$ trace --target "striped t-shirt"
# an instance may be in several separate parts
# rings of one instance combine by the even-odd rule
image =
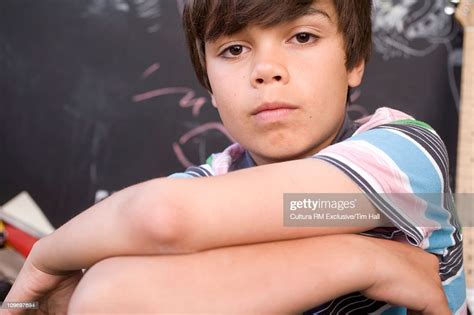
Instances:
[[[311,158],[325,161],[337,167],[355,181],[367,197],[393,224],[392,228],[378,228],[360,234],[412,244],[438,256],[440,263],[440,278],[453,314],[467,314],[466,291],[462,252],[462,237],[449,184],[448,160],[446,149],[441,139],[430,126],[394,109],[380,108],[372,115],[351,123],[347,115],[342,127],[334,142]],[[406,308],[389,305],[384,302],[372,300],[354,292],[308,310],[303,314],[406,314]],[[196,177],[221,175],[233,171],[256,165],[246,150],[238,144],[233,144],[221,153],[213,154],[204,165],[191,167],[184,173],[173,174],[172,177]]]

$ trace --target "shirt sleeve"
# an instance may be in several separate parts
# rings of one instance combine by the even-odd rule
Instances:
[[[187,178],[204,177],[215,176],[213,170],[209,164],[202,164],[204,165],[196,166],[192,166],[187,168],[184,172],[180,172],[172,174],[167,177],[172,178]]]
[[[347,140],[328,147],[316,154],[314,158],[323,160],[337,167],[354,180],[367,197],[404,235],[407,242],[434,253],[443,254],[447,248],[457,243],[459,237],[456,233],[459,227],[449,186],[449,180],[447,151],[441,139],[430,126],[421,122],[409,119],[383,124],[357,134]]]

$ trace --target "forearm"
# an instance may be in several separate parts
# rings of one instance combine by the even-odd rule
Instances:
[[[338,194],[343,198],[350,195],[356,199],[356,209],[347,209],[340,213],[347,214],[354,213],[371,215],[378,212],[353,181],[338,169],[322,161],[308,160],[294,161],[251,168],[220,176],[192,179],[185,179],[168,182],[172,187],[170,191],[172,207],[179,212],[180,241],[184,243],[179,250],[199,251],[228,246],[296,239],[317,236],[340,234],[353,234],[366,231],[379,226],[391,226],[390,222],[382,215],[380,220],[367,220],[359,219],[351,221],[331,220],[315,220],[313,226],[290,226],[285,224],[283,202],[285,193],[310,193],[325,199],[330,193],[336,202]],[[324,216],[330,210],[318,209],[314,213],[318,212]]]
[[[244,314],[295,314],[347,294],[360,291],[366,291],[377,283],[377,277],[387,279],[386,274],[391,274],[396,281],[386,284],[385,289],[370,292],[381,300],[393,300],[395,305],[403,305],[420,310],[429,305],[441,313],[440,306],[424,285],[426,277],[418,278],[420,264],[430,271],[431,265],[423,265],[425,259],[420,251],[412,246],[385,240],[373,241],[369,238],[356,235],[334,235],[287,241],[221,248],[187,255],[142,257],[122,257],[104,261],[91,268],[76,292],[75,312],[97,312],[97,307],[110,313],[118,312],[151,311],[158,313],[222,313],[228,310]],[[149,290],[127,293],[125,302],[119,289],[124,286],[143,287],[144,283]],[[404,262],[404,256],[413,254],[417,262],[413,264],[408,260]],[[133,272],[133,278],[120,276],[128,270]],[[397,290],[405,294],[395,299],[391,298]],[[398,274],[399,265],[407,266],[403,274]],[[104,306],[104,295],[110,303]],[[383,269],[375,268],[382,264]]]
[[[229,247],[186,255],[142,257],[121,257],[100,262],[89,270],[75,294],[74,313],[93,313],[98,311],[93,301],[98,302],[102,311],[107,313],[126,312],[183,313],[220,314],[230,311],[242,314],[296,314],[341,295],[362,290],[369,286],[372,278],[370,272],[373,263],[363,243],[354,237],[345,235],[337,235],[288,241]],[[135,287],[147,287],[146,292],[139,291],[127,292],[125,301],[120,290],[125,285]],[[128,270],[133,273],[133,277],[122,277]],[[104,306],[104,299],[110,301]]]
[[[99,261],[109,257],[119,256],[157,254],[162,251],[167,239],[168,220],[164,214],[168,211],[160,211],[164,215],[157,214],[164,205],[155,200],[152,209],[147,202],[147,196],[145,192],[150,183],[144,183],[124,189],[79,214],[54,232],[36,243],[30,255],[33,263],[42,270],[53,273],[64,271],[88,268]],[[155,224],[149,220],[156,220],[159,224]],[[152,210],[155,214],[151,215]],[[143,217],[149,215],[149,218]]]
[[[36,261],[44,263],[43,269],[56,271],[86,268],[103,259],[115,256],[187,253],[228,246],[259,243],[334,234],[356,233],[375,227],[362,225],[358,221],[354,226],[292,227],[283,226],[283,194],[287,192],[305,192],[322,193],[335,192],[336,188],[348,192],[355,193],[359,191],[348,178],[344,178],[334,167],[315,161],[297,161],[297,162],[254,168],[211,178],[185,179],[157,179],[130,187],[113,195],[102,202],[86,210],[60,228],[54,233],[39,242],[32,253]],[[361,201],[357,204],[362,208],[371,208],[370,203],[365,199],[365,207]],[[334,178],[339,177],[342,182],[334,184]],[[313,167],[310,173],[306,170]]]

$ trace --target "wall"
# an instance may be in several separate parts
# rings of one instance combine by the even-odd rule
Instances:
[[[181,0],[1,0],[0,8],[0,203],[7,201],[21,191],[28,191],[54,224],[58,226],[99,199],[128,185],[181,170],[188,165],[203,163],[210,153],[219,151],[231,142],[210,102],[209,94],[198,85],[188,59],[180,24]],[[375,7],[374,28],[374,55],[367,69],[364,84],[353,92],[350,113],[353,118],[365,116],[381,105],[403,110],[431,124],[447,143],[453,170],[456,149],[458,93],[461,53],[461,35],[459,29],[443,11],[446,0],[407,1],[378,0]]]

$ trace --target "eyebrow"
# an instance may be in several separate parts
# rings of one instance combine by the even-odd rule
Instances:
[[[314,8],[315,7],[310,7],[305,15],[318,15],[322,16],[326,18],[332,23],[332,20],[328,13],[320,9]]]

